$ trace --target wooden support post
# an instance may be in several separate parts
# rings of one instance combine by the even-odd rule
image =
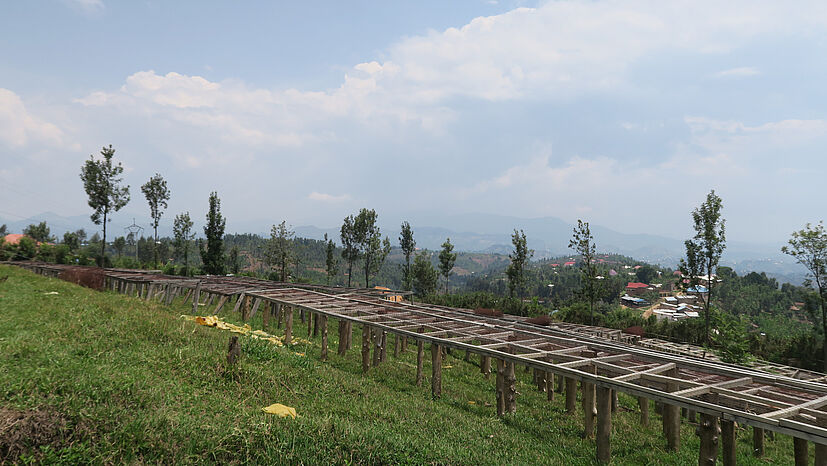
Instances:
[[[581,381],[582,398],[581,399],[584,416],[584,438],[593,438],[594,434],[595,412],[595,388],[594,384],[585,381]],[[593,373],[594,369],[593,367],[585,368],[588,372]]]
[[[720,420],[721,428],[721,434],[723,454],[723,462],[724,466],[736,466],[736,434],[734,421],[723,419]]]
[[[687,409],[686,417],[688,422],[693,424],[697,422],[697,414],[695,410],[691,409]]]
[[[340,319],[338,325],[339,337],[337,354],[341,356],[346,355],[347,347],[346,335],[345,330],[345,321]]]
[[[505,389],[505,364],[503,360],[497,359],[496,389],[495,389],[497,409],[497,416],[503,416],[506,412]]]
[[[265,309],[263,312],[262,317],[263,321],[262,323],[263,329],[267,329],[268,327],[270,318],[274,308],[275,304],[271,302],[266,305]]]
[[[546,372],[540,369],[535,368],[533,372],[534,380],[536,385],[539,392],[545,392],[546,388]]]
[[[198,306],[200,295],[201,286],[201,282],[198,282],[195,289],[193,296],[193,311],[192,309],[193,314],[197,314],[198,312]]]
[[[554,401],[554,374],[551,372],[547,372],[546,377],[546,385],[547,401]]]
[[[305,311],[304,309],[300,309],[299,315],[300,319],[300,323],[305,323]]]
[[[442,354],[441,347],[435,343],[431,343],[432,361],[432,394],[433,398],[437,399],[441,397],[442,385]]]
[[[398,357],[400,350],[400,339],[399,335],[394,335],[394,357]]]
[[[795,466],[807,466],[809,461],[808,444],[807,440],[797,437],[793,437],[794,447],[794,462]]]
[[[373,335],[372,334],[373,342],[373,351],[372,366],[377,367],[381,361],[381,353],[382,335],[380,329],[372,329]]]
[[[814,462],[815,466],[827,466],[827,445],[815,443],[815,458]],[[816,421],[819,427],[827,427],[827,418],[819,416]]]
[[[321,352],[321,360],[327,360],[328,352],[328,340],[327,319],[327,315],[319,315],[318,317],[321,328],[322,341],[321,342],[322,347]]]
[[[516,386],[515,363],[510,361],[506,361],[505,364],[504,387],[505,397],[505,412],[511,414],[516,413]]]
[[[753,427],[753,455],[756,457],[762,457],[764,454],[764,429]]]
[[[564,393],[565,387],[565,382],[566,378],[561,375],[557,376],[557,384],[556,391],[561,394]]]
[[[617,411],[618,403],[618,394],[616,390],[611,390],[611,410],[613,414]]]
[[[577,381],[572,378],[566,377],[565,379],[566,411],[568,414],[572,414],[576,412]]]
[[[242,317],[242,321],[246,321],[250,319],[251,311],[251,297],[247,295],[245,295],[242,314],[241,319]]]
[[[638,402],[640,410],[640,424],[645,427],[648,427],[649,421],[649,405],[650,403],[648,399],[644,397],[638,397]]]
[[[284,342],[286,345],[292,342],[293,316],[293,308],[290,306],[286,306],[282,309],[285,315],[285,333]]]
[[[338,324],[338,347],[337,354],[343,357],[346,353],[346,346],[345,325],[345,321],[339,319]]]
[[[481,373],[486,377],[484,378],[488,379],[490,374],[491,368],[490,357],[488,356],[482,355],[480,365]]]
[[[312,314],[308,311],[304,311],[306,312],[307,326],[307,336],[308,340],[312,338],[312,325],[313,319]]]
[[[699,458],[698,462],[699,466],[712,466],[716,464],[718,453],[718,446],[720,431],[717,416],[701,413],[700,420],[696,429],[696,433],[700,438]]]
[[[222,296],[219,300],[213,312],[213,314],[218,314],[225,304],[227,302],[228,298],[227,296]]]
[[[401,352],[403,352],[403,353],[407,351],[408,337],[406,336],[401,338]]]
[[[371,338],[372,330],[368,325],[363,325],[362,334],[362,348],[361,352],[362,358],[362,369],[364,373],[368,372],[370,368],[370,354]]]
[[[319,330],[319,322],[320,316],[318,313],[314,313],[313,316],[313,338],[317,337]]]
[[[264,301],[263,299],[257,298],[254,301],[251,312],[248,316],[248,320],[253,320],[261,305]],[[219,300],[220,304],[221,300]]]
[[[346,326],[346,331],[347,329],[346,336],[346,349],[348,349],[349,350],[352,346],[352,332],[353,334],[352,326],[352,322],[347,321]]]
[[[227,357],[227,362],[228,366],[234,366],[237,362],[240,355],[240,347],[237,336],[231,336],[229,340],[229,345]]]
[[[173,287],[171,283],[167,283],[164,288],[164,293],[163,297],[164,303],[165,305],[169,305],[171,302],[173,298]]]
[[[676,405],[664,404],[662,417],[664,425],[664,431],[667,441],[667,448],[672,451],[678,451],[680,447],[680,424],[681,420],[680,413],[680,408]],[[667,386],[667,391],[671,392],[679,390],[677,384],[670,382]],[[674,369],[668,373],[673,377],[677,376],[677,370]]]
[[[602,464],[609,464],[611,456],[610,444],[611,426],[611,416],[612,412],[611,407],[611,389],[602,387],[597,387],[597,437],[596,437],[597,461]]]
[[[381,333],[381,344],[380,359],[380,363],[386,361],[387,357],[387,332],[383,330]]]
[[[285,306],[279,303],[278,302],[276,309],[277,330],[281,328],[284,315]]]
[[[424,344],[422,340],[417,340],[417,361],[416,384],[417,386],[421,386],[423,377],[424,349]]]

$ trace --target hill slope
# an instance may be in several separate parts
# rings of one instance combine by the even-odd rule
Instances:
[[[179,318],[191,308],[177,302],[170,308],[111,293],[100,293],[7,266],[0,266],[0,276],[10,277],[0,284],[0,352],[6,356],[0,359],[0,430],[0,461],[36,460],[69,462],[205,462],[415,464],[592,464],[594,456],[593,441],[581,439],[582,418],[563,413],[562,396],[550,403],[531,386],[529,374],[518,371],[518,413],[500,420],[495,414],[493,380],[483,379],[475,365],[450,355],[443,366],[443,399],[432,401],[427,379],[421,388],[413,384],[415,352],[409,351],[362,375],[356,347],[342,358],[333,351],[328,362],[318,360],[319,339],[287,350],[244,338],[241,361],[236,369],[225,368],[228,333]],[[647,429],[638,426],[635,400],[621,396],[620,407],[614,419],[613,451],[615,464],[696,464],[698,443],[691,426],[683,424],[683,446],[679,453],[666,452],[656,415]],[[738,451],[740,464],[788,461],[793,446],[790,438],[779,436],[768,444],[765,460],[752,459],[748,435],[741,434]],[[281,419],[261,412],[262,407],[278,402],[298,409],[298,419]],[[2,422],[15,416],[24,420],[14,425]],[[297,336],[306,337],[297,322]],[[336,331],[329,335],[335,348]]]

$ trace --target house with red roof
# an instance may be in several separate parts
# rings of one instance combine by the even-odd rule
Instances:
[[[626,287],[626,293],[633,296],[638,296],[643,294],[649,291],[653,291],[654,287],[644,283],[636,282],[629,282]]]
[[[564,266],[574,266],[575,264],[575,262],[573,261],[568,261],[564,263]]]
[[[20,239],[24,237],[26,235],[20,234],[7,234],[4,238],[4,244],[9,245],[17,245],[18,242],[19,244]]]

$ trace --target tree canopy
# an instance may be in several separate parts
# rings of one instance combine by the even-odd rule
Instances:
[[[104,266],[106,239],[106,224],[110,219],[109,214],[118,211],[130,201],[129,186],[121,186],[123,168],[120,162],[116,165],[112,163],[115,151],[110,143],[109,148],[103,147],[101,151],[102,159],[96,160],[92,155],[83,165],[80,176],[88,198],[88,204],[93,210],[91,220],[97,225],[102,225],[103,231],[103,238],[100,245],[101,249],[99,265]]]
[[[207,274],[220,275],[224,274],[225,266],[225,256],[223,238],[226,224],[226,220],[222,215],[220,211],[220,200],[216,192],[211,192],[209,199],[209,209],[206,217],[207,223],[204,227],[204,231],[206,239],[206,247],[200,247],[200,252],[203,264],[203,271]]]
[[[450,238],[447,238],[445,242],[442,244],[442,248],[439,255],[439,267],[441,275],[445,278],[445,292],[448,293],[448,281],[457,258],[457,254],[452,252],[455,246],[450,242]]]
[[[406,220],[401,225],[401,230],[399,238],[399,243],[405,257],[405,263],[403,266],[403,288],[406,290],[411,290],[412,285],[411,262],[411,258],[415,250],[416,244],[411,226]]]
[[[804,266],[808,272],[807,286],[815,286],[818,294],[823,334],[824,368],[827,372],[827,308],[825,308],[825,291],[827,287],[827,234],[821,221],[815,227],[808,223],[804,229],[792,233],[791,238],[786,246],[782,247],[782,252],[795,258],[797,262]]]
[[[706,276],[705,285],[708,291],[702,297],[705,316],[705,345],[709,347],[711,318],[710,306],[716,281],[713,276],[717,271],[719,261],[725,247],[725,220],[721,217],[722,201],[713,189],[702,204],[692,212],[693,226],[696,233],[694,237],[685,241],[686,259],[681,259],[679,267],[683,276],[688,280],[691,287],[695,287],[701,284],[702,277]]]
[[[155,266],[157,268],[158,258],[158,252],[157,248],[159,223],[164,211],[168,206],[167,202],[170,198],[170,192],[165,181],[161,175],[157,173],[147,181],[141,188],[150,207],[152,222],[154,233],[153,254]]]

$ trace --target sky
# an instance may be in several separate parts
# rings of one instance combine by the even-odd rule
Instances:
[[[49,210],[65,216],[90,214],[78,173],[84,161],[112,143],[133,200],[116,217],[148,223],[149,209],[139,187],[157,172],[166,178],[173,194],[162,223],[187,210],[196,220],[205,216],[210,191],[218,191],[229,232],[260,224],[260,233],[284,219],[290,224],[334,227],[361,207],[375,208],[384,224],[473,213],[583,220],[624,232],[687,238],[691,232],[691,213],[712,189],[722,196],[729,240],[760,243],[784,243],[792,231],[825,218],[824,183],[827,173],[827,2],[703,1],[565,1],[269,2],[36,0],[0,4],[0,218],[17,221]]]

